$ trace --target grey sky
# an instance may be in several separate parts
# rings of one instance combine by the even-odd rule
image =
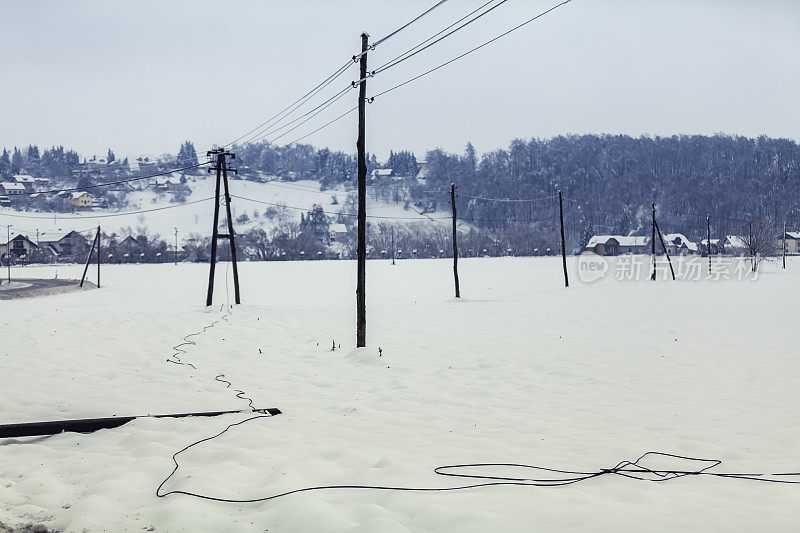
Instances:
[[[617,133],[662,135],[718,132],[800,138],[800,2],[789,0],[577,0],[462,60],[375,101],[368,109],[368,149],[384,158],[390,148],[422,151],[435,147],[460,152],[469,140],[482,152],[506,146],[515,137],[545,137],[569,133]],[[138,0],[56,1],[0,0],[2,65],[0,146],[61,144],[78,149],[85,156],[104,154],[107,147],[126,155],[175,152],[181,140],[191,139],[199,149],[230,141],[268,117],[321,80],[359,49],[361,30],[379,38],[433,4],[433,0],[256,1]],[[511,0],[478,23],[398,67],[368,81],[369,96],[457,54],[555,4],[557,0]],[[423,20],[378,48],[368,56],[372,67],[391,58],[481,4],[485,0],[451,0]],[[302,142],[354,152],[356,118],[353,114]],[[355,90],[324,114],[280,140],[286,143],[356,104]],[[336,90],[357,76],[355,67],[331,87]]]

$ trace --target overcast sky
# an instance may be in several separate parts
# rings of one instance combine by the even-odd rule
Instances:
[[[434,146],[461,153],[468,140],[481,152],[507,146],[512,138],[548,137],[571,133],[615,133],[663,135],[725,132],[750,136],[763,134],[800,140],[800,2],[791,0],[575,0],[558,10],[467,57],[373,102],[367,109],[367,149],[385,158],[389,149],[410,149],[420,154]],[[104,154],[108,147],[123,155],[174,153],[182,140],[192,140],[199,150],[234,139],[274,113],[326,77],[359,49],[361,30],[378,39],[434,4],[434,0],[231,0],[226,2],[194,0],[61,1],[0,0],[2,64],[0,146],[64,144],[87,156]],[[438,64],[555,4],[557,0],[511,0],[471,27],[368,82],[369,96]],[[371,68],[385,62],[480,5],[486,0],[450,0],[423,19],[369,54]],[[355,152],[356,114],[352,114],[302,142]],[[311,122],[276,142],[289,142],[356,104],[357,91],[353,91]],[[331,94],[357,77],[356,65],[331,87]]]

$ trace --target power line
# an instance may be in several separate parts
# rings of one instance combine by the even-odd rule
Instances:
[[[243,200],[270,206],[302,211],[308,211],[311,209],[303,207],[291,206],[285,204],[273,203],[231,194],[231,197]],[[449,220],[451,217],[399,217],[372,215],[367,215],[367,218],[377,219],[398,220]],[[333,212],[322,210],[323,213],[328,215],[335,216],[357,217],[357,213],[339,212]]]
[[[315,117],[344,96],[347,92],[353,88],[353,85],[348,85],[326,101],[288,123],[281,126],[273,130],[262,134],[248,141],[250,143],[257,141],[290,125],[302,119],[304,119],[293,127],[287,130],[278,136],[271,139],[272,142],[285,136],[290,132],[295,130]]]
[[[345,72],[352,63],[348,60],[345,64],[340,67],[315,87],[271,117],[246,133],[223,146],[223,148],[226,148],[258,131],[272,123],[277,119],[279,121],[292,113],[300,106],[330,84]],[[249,139],[248,143],[254,141]]]
[[[470,195],[462,193],[458,193],[457,196],[462,196],[468,198],[480,200],[499,202],[514,202],[521,203],[534,202],[556,198],[557,195],[553,195],[542,197],[530,199],[520,199],[498,198],[493,198],[480,196]]]
[[[356,106],[346,111],[340,115],[316,129],[308,133],[289,142],[283,146],[288,146],[308,137],[313,134],[329,126],[348,115],[354,111],[359,107]]]
[[[378,40],[372,44],[372,50],[376,47],[402,31],[415,23],[425,16],[433,11],[437,8],[443,4],[448,0],[441,0],[431,7],[404,25],[398,28],[389,34]],[[354,61],[358,58],[354,57]],[[360,54],[358,57],[360,58]]]
[[[422,52],[461,30],[509,1],[507,0],[502,0],[484,12],[478,15],[432,42],[425,44],[472,15],[497,0],[491,0],[478,8],[449,26],[402,54],[378,67],[371,72],[373,76],[391,68]]]
[[[66,220],[82,220],[114,217],[153,212],[182,207],[215,199],[212,197],[197,200],[174,205],[162,206],[148,209],[133,211],[99,214],[94,214],[87,216],[60,216],[56,213],[53,214],[57,219]],[[0,212],[0,218],[6,216],[16,218],[37,219],[49,220],[55,218],[52,216],[30,216]]]
[[[28,191],[16,194],[13,196],[22,195],[47,194],[66,192],[71,192],[111,186],[136,181],[153,178],[200,167],[209,164],[209,161],[197,164],[144,176],[129,178],[98,184],[78,187],[40,191]]]
[[[538,19],[560,7],[572,1],[573,0],[564,0],[558,4],[499,35],[449,60],[437,66],[407,80],[399,84],[378,93],[368,99],[368,102],[372,102],[377,98],[428,75],[480,49],[509,34]]]

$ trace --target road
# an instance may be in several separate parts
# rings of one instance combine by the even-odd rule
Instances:
[[[75,280],[57,279],[12,279],[13,286],[9,288],[5,288],[8,282],[4,280],[0,288],[0,300],[7,300],[55,294],[96,287],[91,282],[85,282],[83,289],[79,286],[79,281]]]

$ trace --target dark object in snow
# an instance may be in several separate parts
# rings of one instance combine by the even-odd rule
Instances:
[[[382,350],[380,346],[378,350],[379,352],[379,357],[382,357]]]
[[[174,414],[133,416],[129,417],[115,417],[53,421],[0,425],[0,438],[7,438],[31,436],[51,435],[63,432],[74,432],[87,433],[103,429],[109,429],[121,426],[137,418],[176,418],[192,416],[215,416],[227,414],[250,412],[249,410],[236,410],[234,411],[224,411]],[[254,409],[252,412],[275,416],[282,413],[278,408],[268,408],[266,409]]]

